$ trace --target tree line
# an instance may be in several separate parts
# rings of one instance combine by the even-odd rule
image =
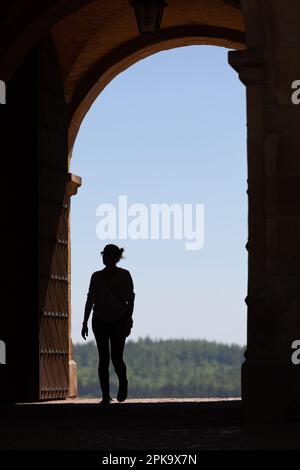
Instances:
[[[163,340],[155,340],[147,337],[136,340],[127,340],[124,355],[129,383],[129,398],[158,397],[240,397],[240,371],[243,360],[244,348],[234,344],[230,345],[202,340],[173,339]],[[73,349],[74,358],[78,367],[78,392],[80,397],[100,397],[100,392],[97,372],[98,364],[98,355],[94,340],[84,344],[74,344]],[[110,386],[111,394],[116,394],[118,389],[118,381],[111,363],[110,368]]]

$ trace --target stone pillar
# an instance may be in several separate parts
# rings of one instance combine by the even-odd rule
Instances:
[[[72,354],[72,348],[71,325],[71,245],[70,226],[70,222],[71,200],[69,204],[68,223],[68,296],[69,328],[69,397],[74,398],[77,396],[77,367],[76,363],[73,359]],[[78,187],[82,186],[81,185],[81,178],[73,174],[69,173],[68,176],[69,178],[67,188],[67,193],[70,198],[77,193]]]
[[[245,21],[247,50],[229,52],[229,63],[237,71],[242,82],[246,85],[247,102],[248,156],[248,190],[249,212],[248,216],[249,236],[247,247],[249,253],[248,264],[248,294],[246,300],[248,308],[248,328],[246,360],[242,368],[242,391],[244,414],[247,423],[271,422],[283,422],[300,417],[300,366],[292,363],[292,342],[300,337],[300,118],[300,107],[292,103],[292,85],[295,80],[300,80],[300,3],[296,0],[242,0],[242,8]]]

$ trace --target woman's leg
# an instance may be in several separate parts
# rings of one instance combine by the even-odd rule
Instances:
[[[125,335],[118,331],[113,331],[110,336],[111,348],[111,357],[114,368],[117,376],[118,376],[119,382],[123,384],[123,383],[127,382],[127,374],[126,365],[123,359],[123,355],[126,339]]]
[[[92,323],[92,327],[96,342],[99,356],[99,361],[98,370],[99,380],[103,396],[104,397],[109,397],[109,365],[110,361],[109,340],[109,333],[105,325],[101,320],[93,318]]]

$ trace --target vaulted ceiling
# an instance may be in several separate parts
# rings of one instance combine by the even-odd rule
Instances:
[[[45,0],[41,2],[30,0],[19,0],[8,3],[2,8],[0,42],[0,69],[4,78],[13,72],[22,58],[43,35],[50,31],[56,45],[70,117],[70,146],[71,148],[83,117],[96,97],[111,79],[135,62],[151,54],[166,49],[193,44],[206,44],[217,45],[229,48],[242,49],[244,45],[244,23],[238,0],[167,0],[168,5],[165,9],[160,32],[146,36],[139,36],[134,12],[127,0]]]

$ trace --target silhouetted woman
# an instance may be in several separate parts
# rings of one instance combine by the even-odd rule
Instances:
[[[110,396],[109,375],[110,353],[114,368],[119,380],[119,387],[117,398],[119,402],[123,401],[127,398],[128,384],[126,369],[126,365],[123,359],[123,355],[126,338],[129,334],[133,323],[132,318],[135,293],[132,278],[128,270],[117,267],[116,264],[121,260],[124,249],[112,244],[108,244],[101,253],[105,267],[104,269],[95,272],[91,277],[90,284],[85,307],[84,318],[81,335],[85,340],[88,335],[88,320],[93,306],[92,328],[95,337],[99,355],[99,379],[103,397],[100,403],[105,405],[109,404],[112,399]]]

